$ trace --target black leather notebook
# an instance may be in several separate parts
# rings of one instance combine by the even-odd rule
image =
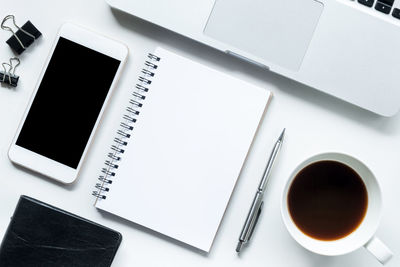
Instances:
[[[122,239],[121,234],[115,231],[88,220],[29,197],[25,196],[21,196],[15,211],[2,242],[0,248],[0,267],[28,267],[32,266],[39,267],[55,266],[59,267],[90,266],[102,267],[110,266],[113,260]]]

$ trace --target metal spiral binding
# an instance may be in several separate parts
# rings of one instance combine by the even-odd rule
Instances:
[[[143,105],[142,101],[146,98],[145,94],[149,91],[149,86],[152,83],[151,78],[155,76],[155,71],[158,67],[158,62],[162,59],[154,54],[148,54],[147,59],[145,62],[145,66],[142,70],[137,83],[132,94],[133,97],[129,100],[129,104],[125,110],[126,112],[123,116],[115,136],[109,152],[105,161],[104,166],[101,170],[101,175],[97,178],[100,182],[95,185],[96,190],[91,194],[96,197],[96,201],[100,199],[105,200],[107,197],[105,193],[110,191],[109,185],[112,184],[114,178],[125,149],[124,148],[128,143],[134,129],[134,125],[137,121],[141,109]]]

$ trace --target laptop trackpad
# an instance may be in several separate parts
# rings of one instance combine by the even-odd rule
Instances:
[[[243,51],[280,66],[294,70],[298,70],[309,45],[323,9],[323,4],[314,0],[216,0],[215,4],[204,31],[207,36],[237,48]]]

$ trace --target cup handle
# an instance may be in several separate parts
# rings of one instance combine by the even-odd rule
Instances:
[[[393,254],[391,251],[381,240],[374,236],[363,246],[383,265],[384,265],[392,258]]]

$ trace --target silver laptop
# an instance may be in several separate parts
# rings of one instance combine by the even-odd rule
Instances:
[[[384,116],[393,116],[400,109],[400,0],[241,0],[106,0],[111,6],[158,25],[260,66],[269,70],[337,97]]]

